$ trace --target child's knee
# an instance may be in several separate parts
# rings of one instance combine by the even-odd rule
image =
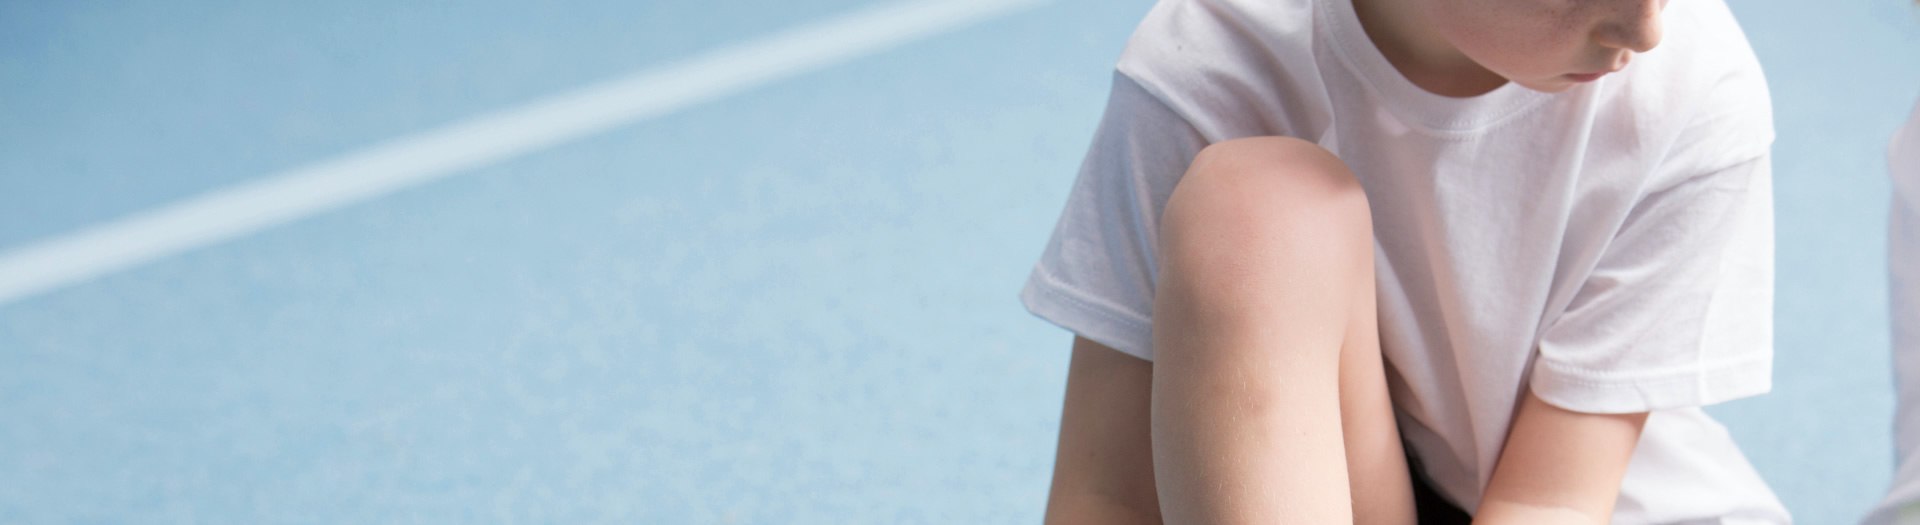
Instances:
[[[1163,280],[1170,272],[1196,300],[1231,307],[1236,298],[1261,301],[1260,288],[1305,278],[1335,286],[1324,292],[1338,295],[1338,288],[1372,282],[1368,269],[1373,261],[1373,225],[1365,194],[1347,166],[1326,150],[1298,138],[1264,137],[1222,141],[1201,151],[1169,197],[1160,221],[1160,254]]]
[[[1185,263],[1217,266],[1209,270],[1231,274],[1262,271],[1275,257],[1296,261],[1302,258],[1323,259],[1328,263],[1352,267],[1371,260],[1372,238],[1370,210],[1363,189],[1347,167],[1336,156],[1312,143],[1285,137],[1255,137],[1217,143],[1202,150],[1169,198],[1159,225],[1161,256],[1188,259]]]

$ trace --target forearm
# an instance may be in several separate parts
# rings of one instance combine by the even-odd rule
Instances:
[[[1546,403],[1528,392],[1517,413],[1490,484],[1473,520],[1479,525],[1513,523],[1542,524],[1608,524],[1619,487],[1648,414],[1644,413],[1626,414],[1588,414],[1569,411]]]

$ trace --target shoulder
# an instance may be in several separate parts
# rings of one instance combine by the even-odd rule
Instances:
[[[1159,0],[1134,32],[1115,69],[1192,123],[1210,142],[1254,134],[1294,134],[1294,121],[1306,116],[1288,114],[1317,111],[1323,89],[1314,56],[1315,0]]]
[[[1611,102],[1629,104],[1634,111],[1612,113],[1633,119],[1647,138],[1659,137],[1663,171],[1686,173],[1707,172],[1753,160],[1766,154],[1774,138],[1771,98],[1762,69],[1741,28],[1722,0],[1686,0],[1671,3],[1663,14],[1665,35],[1662,44],[1651,52],[1635,57],[1632,75],[1622,84]]]

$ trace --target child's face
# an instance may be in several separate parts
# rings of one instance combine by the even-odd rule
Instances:
[[[1633,53],[1650,51],[1661,39],[1659,13],[1668,0],[1427,0],[1425,13],[1441,36],[1482,67],[1522,86],[1541,91],[1558,92],[1626,66]]]

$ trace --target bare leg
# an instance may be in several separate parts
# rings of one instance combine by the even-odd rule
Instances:
[[[1386,396],[1374,320],[1371,221],[1363,192],[1342,163],[1319,147],[1293,139],[1267,137],[1223,142],[1203,150],[1170,198],[1161,222],[1159,271],[1153,319],[1155,353],[1150,420],[1155,479],[1161,512],[1168,523],[1348,523],[1359,517],[1369,523],[1412,523],[1412,506],[1405,467]]]

